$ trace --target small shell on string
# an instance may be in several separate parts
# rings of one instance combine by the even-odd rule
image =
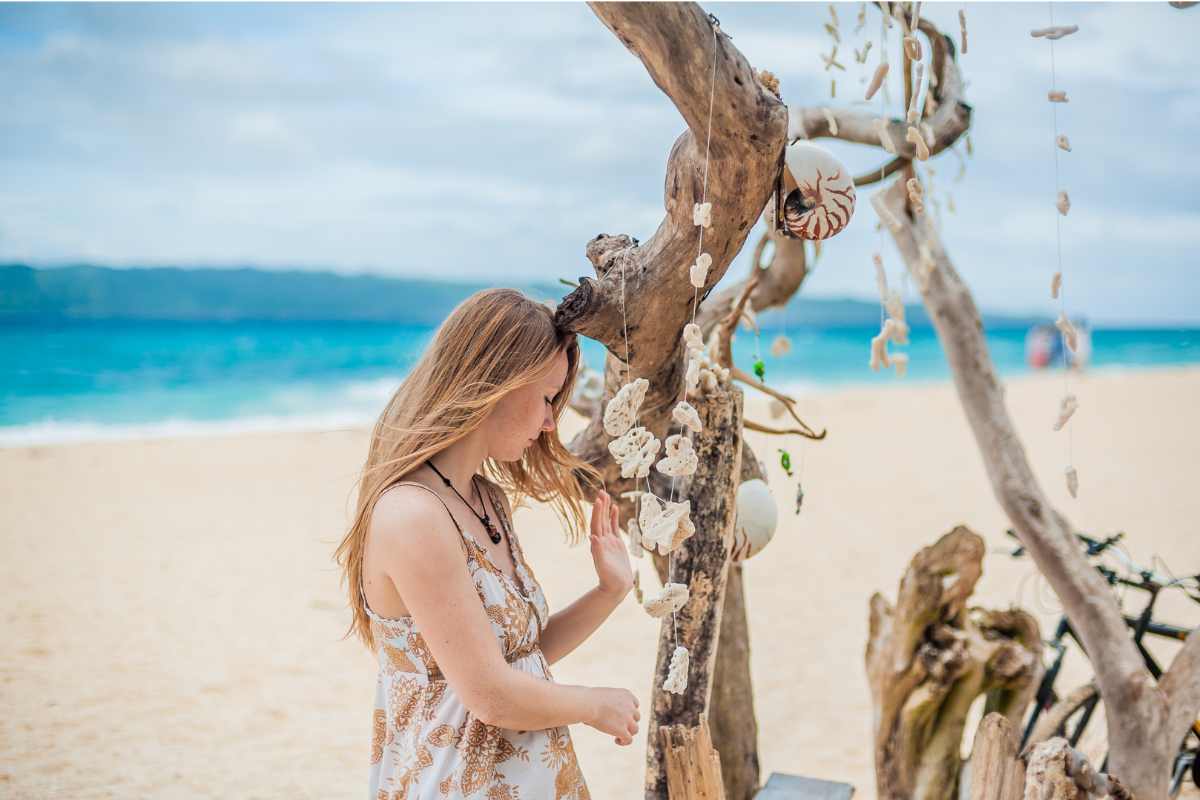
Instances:
[[[707,229],[711,226],[712,218],[712,202],[706,202],[704,203],[695,203],[693,209],[693,224]]]
[[[629,519],[627,525],[627,548],[631,557],[636,558],[643,558],[645,550],[642,544],[640,529],[636,519]]]
[[[1072,498],[1076,498],[1078,493],[1079,481],[1077,472],[1073,466],[1068,466],[1065,470],[1065,476],[1067,488]]]
[[[1069,196],[1066,190],[1059,190],[1056,201],[1056,207],[1059,213],[1063,216],[1067,216],[1070,209],[1070,201]]]
[[[704,345],[701,327],[695,323],[688,323],[683,330],[683,339],[686,347],[693,349],[703,349]]]
[[[870,369],[877,372],[882,367],[886,368],[890,367],[890,363],[887,344],[890,333],[887,329],[886,322],[883,330],[871,340],[871,354],[869,362]]]
[[[1053,277],[1051,287],[1051,295],[1053,299],[1057,299],[1059,296],[1062,283],[1062,272],[1056,272]]]
[[[779,358],[790,353],[792,346],[791,340],[786,335],[779,335],[773,341],[771,345],[770,351],[773,357]]]
[[[707,253],[701,253],[694,264],[690,267],[689,274],[690,282],[696,289],[704,289],[706,282],[709,268],[712,262],[711,256]]]
[[[891,355],[890,359],[894,368],[896,377],[901,378],[905,376],[909,362],[909,357],[907,353],[900,352]]]
[[[630,429],[621,436],[609,443],[608,448],[613,457],[620,465],[620,473],[623,478],[644,477],[648,475],[661,444],[647,428],[638,426]]]
[[[919,99],[920,87],[924,71],[924,63],[918,63],[916,67],[913,87],[906,119],[909,124],[913,125],[917,123],[920,117]]]
[[[1062,399],[1057,418],[1053,428],[1054,431],[1060,431],[1078,408],[1079,406],[1076,396],[1072,394],[1066,394]]]
[[[967,25],[965,13],[964,9],[959,9],[958,15],[960,26],[961,43],[960,52],[965,55],[968,51],[968,44]]]
[[[632,427],[649,386],[649,381],[644,378],[639,378],[622,386],[606,406],[603,421],[605,432],[614,437],[623,435]]]
[[[677,611],[685,605],[689,598],[689,589],[686,584],[674,583],[667,583],[662,588],[657,596],[648,599],[642,604],[645,610],[652,618],[660,618]]]
[[[660,554],[666,555],[695,533],[695,527],[690,518],[690,500],[678,502],[665,501],[648,493],[643,495],[639,512],[639,524],[642,534],[643,545],[648,549],[657,549]]]
[[[929,159],[930,155],[930,151],[923,136],[916,127],[911,126],[907,128],[906,136],[906,140],[914,145],[915,150],[915,154],[918,160],[925,161]]]
[[[1064,90],[1052,90],[1047,92],[1047,97],[1050,102],[1063,103],[1067,103],[1069,102],[1067,94]]]
[[[915,213],[923,213],[923,188],[916,177],[906,180],[906,187],[909,201]]]
[[[681,695],[687,687],[689,664],[689,651],[684,646],[677,646],[673,653],[668,671],[668,675],[662,686],[662,690]]]
[[[784,203],[784,230],[790,237],[814,240],[821,240],[835,235],[845,228],[854,212],[856,196],[852,177],[843,165],[824,148],[808,142],[801,141],[789,145],[785,152],[785,167],[795,182],[797,187],[789,193]]]
[[[1064,134],[1059,134],[1056,138],[1056,144],[1058,148],[1064,151],[1071,152],[1071,146],[1068,137]]]
[[[1030,35],[1034,38],[1045,38],[1051,40],[1057,40],[1077,32],[1080,28],[1076,25],[1070,25],[1066,26],[1054,26],[1038,29],[1031,30]]]
[[[864,99],[870,101],[875,94],[883,84],[883,82],[887,75],[889,70],[889,64],[886,62],[882,62],[876,68],[871,80],[868,85],[865,94]]]
[[[774,498],[767,483],[760,479],[751,479],[740,483],[736,496],[736,513],[733,537],[731,543],[730,559],[736,562],[752,557],[761,551],[772,539],[776,531],[778,520],[778,509]]]
[[[1055,321],[1055,325],[1061,332],[1067,347],[1072,353],[1077,352],[1078,346],[1078,340],[1076,330],[1070,321],[1066,318],[1065,314],[1060,314],[1059,318]]]
[[[689,403],[685,400],[680,400],[672,410],[672,417],[675,422],[695,432],[700,432],[702,428],[702,422],[696,409]],[[668,450],[670,445],[668,439]]]
[[[889,121],[882,118],[878,118],[874,120],[874,126],[880,139],[881,146],[888,152],[892,154],[897,154],[897,150],[888,130]]]
[[[831,136],[838,136],[838,128],[836,120],[830,109],[822,106],[821,111],[826,121],[829,128],[829,132]]]
[[[676,434],[666,437],[665,458],[658,461],[656,467],[660,473],[673,477],[681,477],[693,474],[698,466],[698,457],[689,438],[682,434]]]

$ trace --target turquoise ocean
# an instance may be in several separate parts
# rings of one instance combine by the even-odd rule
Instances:
[[[341,428],[370,424],[428,343],[433,327],[363,322],[104,322],[0,324],[0,446],[153,436],[189,435],[259,430],[299,430]],[[760,339],[743,331],[735,341],[734,360],[750,373],[757,348],[765,360],[768,383],[801,393],[849,385],[891,386],[949,379],[948,367],[933,329],[913,329],[908,377],[899,380],[889,371],[875,374],[868,369],[869,341],[878,328],[856,327],[815,328],[795,327],[785,331],[794,344],[791,354],[775,359],[767,352],[778,330],[763,331]],[[1090,370],[1125,370],[1200,363],[1200,329],[1099,329],[1093,330]],[[988,331],[990,354],[1003,377],[1031,372],[1025,361],[1025,328]],[[603,365],[603,348],[593,341],[584,341],[585,359],[593,369]]]

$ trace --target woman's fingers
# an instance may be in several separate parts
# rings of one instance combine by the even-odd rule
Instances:
[[[615,535],[616,535],[619,528],[619,511],[615,503],[610,505],[610,532]]]

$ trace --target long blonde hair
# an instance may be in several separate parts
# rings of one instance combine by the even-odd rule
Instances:
[[[376,646],[361,588],[366,537],[376,502],[387,489],[431,458],[478,429],[504,394],[539,380],[559,350],[565,350],[569,365],[563,389],[552,401],[556,419],[568,404],[579,365],[579,346],[575,334],[556,329],[551,309],[512,289],[482,290],[463,301],[440,326],[429,347],[390,399],[374,426],[366,461],[358,480],[358,500],[352,524],[334,553],[349,595],[352,619],[347,635],[356,634],[371,650]],[[554,432],[541,434],[517,462],[486,460],[483,471],[508,494],[514,507],[527,498],[540,502],[550,502],[566,527],[569,540],[577,541],[586,527],[583,508],[584,482],[600,484],[599,472],[568,452]]]

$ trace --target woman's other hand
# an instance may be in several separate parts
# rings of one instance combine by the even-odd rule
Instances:
[[[625,746],[630,745],[638,730],[638,723],[640,716],[637,699],[629,690],[603,687],[592,689],[595,699],[595,705],[591,719],[584,722],[604,733],[614,736],[616,744]]]
[[[600,590],[606,594],[622,598],[633,588],[633,571],[627,548],[619,532],[618,508],[606,492],[599,491],[592,508],[590,530],[590,547]]]

